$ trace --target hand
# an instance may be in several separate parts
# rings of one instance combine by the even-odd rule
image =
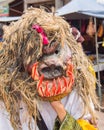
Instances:
[[[90,125],[91,124],[96,128],[98,128],[98,119],[95,120],[97,121],[93,121],[91,118],[89,121]]]
[[[66,115],[66,111],[62,103],[60,102],[62,101],[55,101],[51,102],[52,107],[53,107],[57,114],[61,122],[63,121]]]

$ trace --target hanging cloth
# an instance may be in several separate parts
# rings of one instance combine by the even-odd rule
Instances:
[[[101,23],[98,29],[97,35],[99,38],[103,36],[104,30],[103,23]]]
[[[95,25],[94,25],[92,17],[90,17],[88,26],[87,27],[86,33],[91,37],[93,37],[93,36],[95,33]]]

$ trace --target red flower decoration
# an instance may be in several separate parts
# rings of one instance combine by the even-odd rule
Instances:
[[[37,32],[41,34],[43,40],[43,44],[46,45],[50,42],[49,41],[43,29],[43,28],[38,25],[34,25],[31,27],[37,31]]]

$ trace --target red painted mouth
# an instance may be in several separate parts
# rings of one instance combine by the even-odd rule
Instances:
[[[31,75],[34,80],[37,81],[38,81],[37,86],[37,90],[40,97],[46,98],[53,97],[58,95],[62,95],[63,94],[68,93],[72,90],[72,86],[74,82],[73,69],[73,65],[71,63],[69,64],[68,65],[66,73],[66,76],[62,76],[57,78],[55,78],[51,80],[46,80],[44,77],[44,75],[39,75],[38,71],[37,67],[38,69],[38,63],[35,63],[32,67],[32,75]]]

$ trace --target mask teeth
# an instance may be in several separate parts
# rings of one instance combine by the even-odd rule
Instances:
[[[62,92],[65,92],[68,86],[68,83],[65,77],[64,76],[62,77],[64,84],[64,86],[62,88]]]
[[[36,68],[38,63],[35,63],[32,68],[32,77],[34,80],[38,80],[39,78],[39,76]]]
[[[38,91],[40,96],[43,97],[44,95],[42,88],[42,86],[40,86],[39,88],[38,86]]]
[[[44,84],[43,79],[44,79],[44,75],[41,75],[41,76],[38,83],[37,87],[39,92],[39,95],[42,97],[47,97],[54,96],[58,94],[60,94],[64,92],[66,92],[70,90],[72,85],[74,81],[73,72],[72,74],[73,70],[73,66],[71,65],[69,65],[68,68],[67,74],[68,78],[67,76],[68,79],[66,79],[66,77],[63,76],[61,79],[59,77],[57,80],[54,79],[51,85],[52,85],[51,90],[48,85],[49,85],[49,82],[48,81]],[[36,75],[39,79],[38,73],[36,68],[37,64],[35,64],[33,70],[32,68],[32,73],[33,75],[31,76],[35,77],[36,80]],[[44,85],[44,89],[43,87],[43,83]],[[61,81],[62,79],[62,82],[61,83]],[[62,83],[63,83],[64,84],[60,84]]]
[[[45,96],[48,97],[50,96],[50,92],[48,86],[48,82],[46,82],[46,87],[44,93],[45,91]]]
[[[53,83],[51,90],[51,96],[53,96],[56,92],[56,82],[54,78]]]
[[[68,71],[68,75],[70,79],[68,85],[69,86],[71,82],[73,85],[74,79],[72,72]]]
[[[68,89],[69,90],[73,89],[72,88],[73,82],[74,82],[74,78],[72,72],[69,71],[68,73],[70,80],[69,78]]]
[[[68,70],[67,73],[70,71],[71,72],[73,72],[73,66],[70,62],[67,69]]]
[[[62,78],[64,82],[64,84],[63,88],[66,87],[67,87],[67,81],[65,77],[63,76]]]
[[[56,88],[58,88],[56,92],[56,94],[62,93],[61,92],[62,88],[61,87],[61,82],[59,78],[57,79],[58,85],[58,87]]]
[[[44,80],[44,76],[43,74],[40,78],[37,88],[39,89],[39,88],[42,84],[43,78]]]
[[[39,79],[39,75],[37,71],[37,70],[36,68],[35,80],[38,80]]]

